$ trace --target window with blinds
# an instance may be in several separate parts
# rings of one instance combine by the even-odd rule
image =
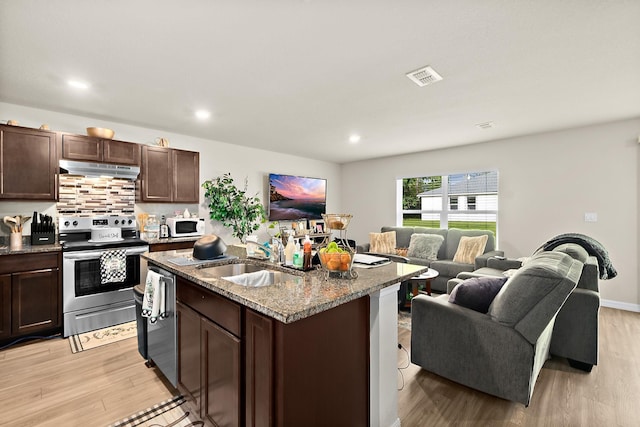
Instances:
[[[397,222],[405,226],[421,226],[433,228],[486,229],[497,233],[498,195],[498,171],[488,171],[436,176],[428,176],[397,179],[401,205],[398,211],[401,216]]]

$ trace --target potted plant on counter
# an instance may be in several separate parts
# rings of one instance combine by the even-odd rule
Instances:
[[[209,199],[210,219],[222,222],[223,225],[232,229],[232,234],[244,243],[247,236],[258,229],[262,223],[266,222],[266,213],[261,201],[256,197],[251,197],[247,196],[247,178],[245,178],[244,190],[238,189],[235,185],[230,173],[226,174],[204,182],[202,186],[205,190],[205,198]]]

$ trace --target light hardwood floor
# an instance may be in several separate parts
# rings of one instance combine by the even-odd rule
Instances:
[[[403,427],[423,426],[640,426],[640,314],[604,308],[601,312],[600,361],[590,374],[571,369],[564,359],[552,359],[547,362],[540,375],[529,407],[499,399],[456,384],[411,365],[398,376],[398,387],[405,383],[399,394],[399,413]],[[104,426],[170,397],[177,392],[158,375],[155,369],[147,369],[138,353],[136,339],[131,339],[75,354],[71,353],[67,340],[57,339],[26,343],[0,351],[0,426]],[[410,331],[399,327],[400,342],[409,351]],[[402,350],[398,350],[399,366],[406,365],[408,355]]]
[[[404,387],[399,393],[399,410],[402,426],[591,426],[595,427],[624,426],[640,426],[640,313],[603,308],[600,312],[599,362],[590,374],[571,368],[565,359],[553,358],[547,361],[538,378],[529,408],[521,404],[502,400],[457,384],[412,365],[401,372],[404,377]],[[399,340],[409,351],[410,343],[410,331],[399,327]],[[405,351],[399,350],[399,366],[405,366],[407,358]],[[399,373],[398,387],[402,387],[402,378]]]

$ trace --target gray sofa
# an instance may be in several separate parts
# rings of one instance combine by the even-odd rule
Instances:
[[[493,232],[485,230],[439,229],[420,227],[409,227],[385,226],[381,228],[381,232],[396,231],[396,248],[408,248],[411,240],[411,235],[415,233],[436,234],[443,237],[444,241],[438,252],[437,260],[431,261],[422,258],[406,257],[409,263],[428,266],[438,271],[440,275],[431,282],[431,290],[441,293],[445,293],[447,289],[447,282],[462,272],[470,272],[486,266],[487,260],[496,255],[502,256],[505,252],[495,250],[495,237]],[[475,264],[466,264],[453,261],[461,236],[479,236],[488,235],[484,254],[476,258]],[[370,245],[368,243],[357,246],[357,253],[369,253]]]
[[[411,362],[424,369],[469,387],[509,400],[529,404],[539,372],[548,356],[557,314],[579,281],[583,267],[581,262],[562,252],[543,252],[535,255],[504,284],[490,304],[487,314],[449,302],[449,295],[441,295],[434,298],[420,294],[412,299]]]
[[[580,278],[576,288],[570,295],[558,314],[552,336],[550,351],[554,355],[567,358],[570,365],[575,368],[589,372],[598,361],[599,313],[600,304],[599,285],[598,279],[600,274],[597,258],[588,254],[586,250],[576,244],[571,243],[557,246],[553,251],[566,253],[583,263]],[[494,258],[487,261],[487,266],[472,272],[464,272],[459,274],[457,278],[450,280],[447,286],[447,293],[451,293],[454,287],[465,279],[473,277],[492,276],[497,277],[522,266],[522,261],[507,259],[503,260]]]

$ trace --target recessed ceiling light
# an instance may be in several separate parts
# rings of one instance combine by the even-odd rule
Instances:
[[[361,136],[356,134],[354,134],[349,137],[349,142],[354,143],[356,143],[360,141],[361,140]]]
[[[204,120],[209,118],[211,114],[210,113],[209,111],[203,110],[197,110],[195,113],[196,117],[201,120]]]
[[[89,88],[89,84],[85,82],[77,80],[68,80],[67,82],[69,86],[70,86],[77,89],[87,89]]]

